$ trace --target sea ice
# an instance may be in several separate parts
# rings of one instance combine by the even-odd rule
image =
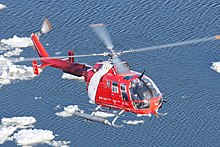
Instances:
[[[220,61],[218,62],[213,62],[211,68],[212,69],[219,73],[220,73]]]
[[[2,39],[1,42],[2,43],[9,45],[11,45],[13,47],[17,48],[21,48],[30,46],[34,46],[33,45],[31,38],[25,37],[18,37],[15,35],[14,34],[13,38],[6,39]]]
[[[5,5],[0,3],[0,10],[6,9],[8,7]]]

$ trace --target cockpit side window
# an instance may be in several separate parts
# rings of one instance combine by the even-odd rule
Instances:
[[[118,93],[118,83],[116,82],[112,82],[112,92],[117,93]]]
[[[133,78],[133,76],[126,76],[122,79],[129,80]]]
[[[121,84],[120,87],[121,88],[122,100],[128,101],[128,97],[126,88],[126,84]]]
[[[122,92],[126,92],[126,84],[121,84],[121,90]]]

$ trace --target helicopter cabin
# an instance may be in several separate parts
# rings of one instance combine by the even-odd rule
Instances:
[[[141,73],[135,72],[130,70],[127,72],[122,74],[118,74],[114,67],[115,66],[108,62],[97,63],[94,67],[97,68],[90,80],[88,86],[88,92],[90,99],[93,103],[107,107],[120,109],[124,109],[128,111],[136,111],[141,110],[158,107],[161,105],[162,95],[157,87],[152,80],[148,77],[144,75],[140,78]]]

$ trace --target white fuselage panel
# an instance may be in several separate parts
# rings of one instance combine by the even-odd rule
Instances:
[[[90,99],[90,103],[91,102],[95,103],[95,98],[98,86],[101,78],[111,69],[113,65],[107,62],[108,63],[103,62],[103,64],[101,68],[93,75],[88,86],[88,95]]]

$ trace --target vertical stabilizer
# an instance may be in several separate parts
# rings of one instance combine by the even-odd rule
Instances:
[[[31,38],[33,42],[34,46],[40,57],[49,57],[49,55],[48,54],[39,40],[37,36],[33,33],[31,36]]]

